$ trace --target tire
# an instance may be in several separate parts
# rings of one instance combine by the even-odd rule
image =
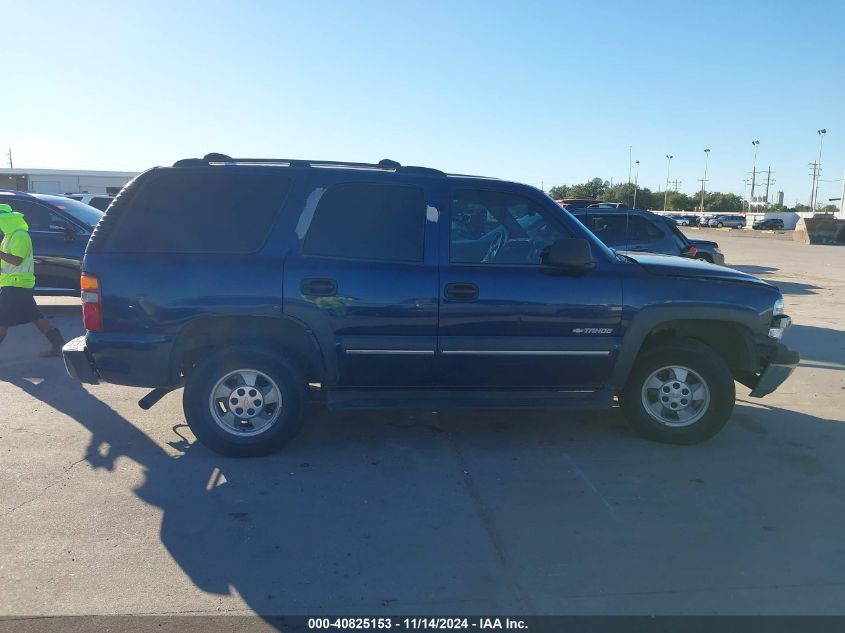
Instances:
[[[718,433],[728,421],[735,405],[735,386],[732,374],[722,358],[709,347],[694,339],[673,339],[666,343],[643,352],[636,362],[620,399],[623,412],[634,430],[648,439],[664,443],[689,445],[704,441]],[[663,407],[663,421],[651,413],[661,406],[655,400],[664,397],[663,390],[668,387],[671,393],[666,394],[669,404],[676,403],[678,411]],[[684,381],[680,373],[667,368],[676,368],[690,370]],[[686,388],[689,402],[685,405],[684,388]],[[703,394],[699,401],[695,402],[697,394]],[[656,384],[653,389],[646,384]],[[652,409],[646,405],[650,401]]]
[[[277,451],[299,431],[303,423],[303,405],[305,393],[305,381],[295,366],[271,353],[255,348],[231,348],[206,356],[188,376],[183,395],[183,407],[187,422],[197,439],[214,452],[231,457],[248,457],[266,455]]]
[[[723,228],[723,226],[724,226],[722,222],[718,222],[720,223],[717,223],[717,228]]]
[[[709,263],[713,263],[713,260],[711,256],[702,254],[703,255],[697,255],[695,259],[701,260]]]

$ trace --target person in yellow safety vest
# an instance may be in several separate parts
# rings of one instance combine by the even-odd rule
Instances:
[[[8,327],[33,322],[51,344],[51,349],[41,353],[42,357],[60,356],[64,342],[61,333],[45,318],[36,305],[33,295],[35,281],[32,242],[28,231],[29,227],[21,213],[15,212],[9,204],[0,203],[0,231],[2,238],[0,245],[0,343],[4,340]]]

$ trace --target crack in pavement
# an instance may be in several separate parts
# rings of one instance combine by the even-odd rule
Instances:
[[[62,482],[74,467],[87,459],[83,457],[63,468],[62,473],[52,482],[40,490],[39,492],[29,499],[0,514],[0,517],[5,517],[10,515],[22,508],[36,501],[43,496],[46,492]]]
[[[492,545],[499,563],[503,569],[503,576],[522,614],[533,612],[529,598],[516,579],[516,573],[504,540],[497,527],[491,510],[487,507],[482,498],[480,489],[471,474],[465,457],[451,431],[448,435],[448,440],[457,458],[459,466],[464,475],[463,479],[469,495],[475,509]]]

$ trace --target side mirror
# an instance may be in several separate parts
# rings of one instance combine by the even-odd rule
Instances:
[[[589,241],[581,238],[569,238],[556,241],[545,249],[541,256],[541,264],[569,272],[585,272],[594,268],[596,264],[595,258],[593,257]]]

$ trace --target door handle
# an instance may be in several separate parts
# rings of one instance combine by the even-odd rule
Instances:
[[[479,295],[478,287],[474,283],[462,282],[456,283],[447,283],[444,289],[444,294],[446,298],[462,301],[469,301],[477,299]]]
[[[332,296],[337,293],[337,283],[334,279],[320,278],[307,278],[302,280],[300,287],[302,294],[308,296],[317,296],[321,297]]]

